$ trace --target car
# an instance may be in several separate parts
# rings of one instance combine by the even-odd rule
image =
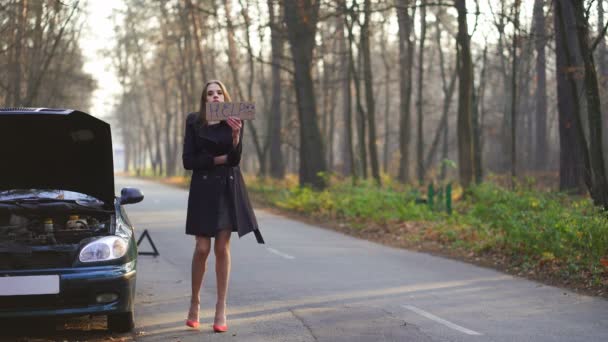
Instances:
[[[137,251],[133,227],[124,209],[124,205],[143,201],[144,194],[137,188],[123,188],[119,197],[115,196],[111,131],[109,124],[84,112],[70,109],[36,108],[3,108],[0,114],[0,319],[61,316],[106,315],[108,330],[126,333],[134,328],[134,301],[136,281]]]

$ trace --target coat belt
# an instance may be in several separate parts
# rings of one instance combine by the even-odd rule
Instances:
[[[193,177],[221,177],[230,176],[234,177],[234,172],[238,172],[239,168],[238,166],[233,167],[227,166],[217,166],[212,169],[208,170],[195,170],[193,173]]]

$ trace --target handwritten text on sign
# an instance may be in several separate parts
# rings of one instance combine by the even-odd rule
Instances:
[[[217,102],[211,103],[206,103],[206,119],[209,121],[215,121],[226,120],[229,116],[233,116],[245,120],[250,120],[255,119],[255,104],[247,102],[230,102],[232,103],[224,102],[225,103]]]

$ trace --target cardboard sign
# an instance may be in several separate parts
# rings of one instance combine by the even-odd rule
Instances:
[[[226,120],[230,116],[237,117],[243,120],[251,120],[255,119],[255,104],[248,102],[212,102],[206,104],[206,119],[209,121],[217,121]]]

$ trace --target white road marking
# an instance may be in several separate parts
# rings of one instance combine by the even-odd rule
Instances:
[[[448,321],[434,315],[418,308],[408,305],[403,305],[403,307],[416,313],[427,318],[442,324],[446,326],[459,331],[466,334],[471,335],[482,335],[481,333],[468,329]]]
[[[268,247],[266,247],[267,250],[272,253],[280,256],[284,258],[292,260],[293,259],[295,259],[295,257],[289,255],[278,251],[272,248]]]

